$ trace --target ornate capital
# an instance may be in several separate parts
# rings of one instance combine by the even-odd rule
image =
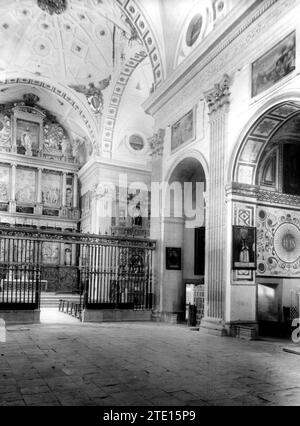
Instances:
[[[230,96],[229,86],[230,82],[229,76],[226,73],[220,83],[216,84],[215,83],[214,89],[210,91],[205,94],[205,98],[209,109],[209,114],[211,114],[224,106],[224,105],[228,105],[230,102],[229,98]]]
[[[150,146],[151,152],[151,156],[154,157],[161,157],[163,154],[164,144],[165,130],[163,129],[159,129],[157,133],[156,133],[150,138],[148,140]]]

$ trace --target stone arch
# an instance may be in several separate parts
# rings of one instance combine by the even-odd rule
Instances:
[[[125,90],[129,80],[131,76],[135,70],[143,61],[148,55],[143,51],[141,51],[128,60],[121,71],[116,80],[108,106],[106,108],[104,117],[103,121],[102,140],[102,152],[106,152],[110,154],[111,152],[115,128],[118,115],[123,94]]]
[[[138,35],[143,42],[146,51],[140,51],[126,61],[125,65],[116,79],[114,88],[108,105],[105,110],[102,135],[102,152],[111,155],[114,132],[117,118],[123,94],[129,81],[131,76],[135,70],[144,59],[149,56],[153,74],[154,82],[154,88],[157,88],[162,82],[164,78],[164,69],[158,44],[151,27],[149,23],[141,9],[134,0],[118,0],[117,4],[122,12],[123,12],[137,32]]]
[[[193,150],[189,150],[184,153],[179,154],[173,161],[171,165],[166,173],[164,181],[169,182],[170,179],[173,173],[179,164],[184,160],[188,158],[193,158],[195,159],[199,162],[203,169],[205,177],[205,181],[207,185],[208,182],[209,170],[207,161],[205,157],[204,157],[202,153],[194,149]]]
[[[79,98],[74,94],[72,90],[68,90],[68,88],[42,80],[29,78],[18,78],[7,78],[3,80],[0,80],[0,86],[15,85],[20,85],[32,87],[37,87],[53,95],[53,94],[57,96],[67,103],[71,105],[72,107],[81,118],[86,127],[87,132],[91,140],[94,150],[98,151],[97,145],[98,141],[98,134],[97,125],[94,118],[89,110]]]
[[[267,105],[257,113],[247,125],[238,142],[234,157],[233,158],[233,163],[229,170],[230,175],[229,180],[237,183],[249,185],[256,185],[257,172],[261,156],[271,138],[279,129],[283,125],[292,117],[300,112],[300,99],[292,95],[290,98],[285,97],[285,100],[281,99],[273,100],[271,105]]]
[[[148,54],[150,58],[154,79],[154,86],[157,87],[161,84],[164,78],[164,68],[163,68],[161,56],[157,41],[154,35],[154,33],[149,23],[141,9],[134,0],[118,0],[117,3],[121,10],[126,16],[130,21],[133,26],[136,30],[139,36],[143,42]]]

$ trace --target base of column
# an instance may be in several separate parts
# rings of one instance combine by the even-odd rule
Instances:
[[[178,324],[183,323],[183,319],[185,312],[181,311],[175,312],[170,312],[162,311],[164,312],[158,311],[152,311],[152,321],[157,322],[163,322],[173,324]]]
[[[225,325],[225,322],[221,319],[207,318],[203,318],[201,321],[199,332],[204,335],[212,335],[220,337],[223,337],[228,336],[228,331]]]

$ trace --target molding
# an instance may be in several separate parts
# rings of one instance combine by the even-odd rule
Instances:
[[[65,163],[62,161],[48,160],[50,159],[39,157],[30,157],[30,158],[20,154],[0,152],[0,160],[1,164],[5,164],[12,165],[28,167],[38,169],[44,169],[57,171],[61,172],[72,173],[77,173],[79,169],[78,165],[70,163]]]
[[[79,171],[77,176],[81,179],[85,179],[93,173],[95,173],[99,170],[105,170],[107,167],[107,170],[112,171],[112,168],[122,169],[125,174],[127,170],[138,174],[151,176],[152,170],[151,168],[141,167],[141,168],[131,164],[122,162],[117,160],[108,159],[104,159],[99,157],[96,157],[88,161]],[[120,173],[121,175],[121,170]]]
[[[293,195],[289,194],[285,194],[277,192],[264,190],[260,190],[258,194],[258,202],[261,203],[267,203],[284,205],[293,206],[299,206],[300,204],[300,196]]]
[[[126,62],[122,70],[116,80],[110,99],[108,106],[105,110],[105,115],[104,113],[103,119],[102,142],[101,151],[108,152],[111,156],[114,133],[122,99],[122,97],[125,91],[130,78],[138,66],[143,62],[147,55],[144,51],[139,51],[141,52],[137,53]]]
[[[224,25],[217,27],[216,31],[211,33],[209,37],[194,50],[191,54],[154,93],[144,104],[143,106],[147,113],[153,115],[157,113],[159,109],[171,99],[185,86],[195,77],[211,64],[211,70],[206,70],[209,76],[214,75],[218,72],[224,71],[224,59],[228,64],[230,61],[224,51],[253,24],[269,9],[280,0],[267,0],[261,1],[257,0],[252,2],[249,7],[249,2],[243,2],[241,6],[237,9],[232,11],[224,20]],[[261,26],[257,29],[253,30],[253,37],[245,37],[244,44],[248,46],[254,36],[256,37],[265,28]],[[239,45],[236,49],[232,49],[232,55],[237,57],[237,53],[243,48]],[[219,64],[213,63],[219,55]],[[223,52],[225,58],[220,58]],[[285,3],[283,7],[289,7]],[[291,0],[287,3],[295,2]]]

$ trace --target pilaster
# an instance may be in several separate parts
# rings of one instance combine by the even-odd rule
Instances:
[[[229,77],[225,74],[222,81],[214,86],[213,90],[206,94],[206,100],[209,110],[210,132],[210,155],[207,222],[206,237],[206,255],[205,291],[205,316],[201,324],[201,329],[221,335],[226,334],[225,327],[225,299],[226,277],[226,263],[228,260],[226,257],[226,207],[225,186],[226,182],[225,171],[225,161],[227,141],[227,136],[229,101],[230,94],[229,89]]]

